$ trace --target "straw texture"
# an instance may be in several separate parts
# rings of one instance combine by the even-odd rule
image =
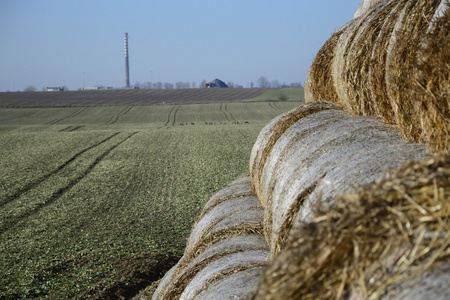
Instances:
[[[450,158],[446,156],[423,161],[406,163],[398,169],[383,176],[372,185],[359,189],[357,193],[337,197],[337,205],[334,209],[324,211],[320,206],[316,207],[313,221],[302,225],[295,234],[290,237],[287,247],[280,255],[273,259],[259,285],[255,299],[418,299],[447,299],[450,292],[449,278],[450,238]]]
[[[363,1],[356,17],[331,36],[318,53],[309,71],[306,101],[325,100],[339,103],[352,114],[378,116],[386,123],[399,125],[403,138],[410,141],[426,143],[437,154],[450,153],[450,99],[450,68],[449,47],[450,13],[448,0],[385,0],[383,1]]]
[[[398,167],[403,161],[419,160],[428,156],[425,145],[406,143],[395,126],[387,125],[372,117],[353,117],[346,112],[338,109],[327,109],[309,114],[299,119],[288,127],[281,123],[283,119],[277,118],[279,123],[269,123],[275,130],[266,128],[255,144],[256,149],[268,149],[262,143],[269,141],[265,132],[277,132],[276,139],[264,156],[255,156],[261,159],[253,161],[260,171],[256,172],[252,181],[259,199],[264,205],[264,231],[273,256],[279,253],[293,230],[302,223],[312,220],[312,209],[320,199],[324,207],[334,207],[336,195],[355,191],[356,187],[371,184],[389,168]],[[277,128],[284,128],[281,134]],[[303,108],[295,108],[298,113]]]

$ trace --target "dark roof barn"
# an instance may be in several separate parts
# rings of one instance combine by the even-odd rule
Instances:
[[[218,79],[214,79],[214,80],[208,83],[206,83],[206,87],[209,88],[228,88],[227,84],[224,84],[226,83]]]

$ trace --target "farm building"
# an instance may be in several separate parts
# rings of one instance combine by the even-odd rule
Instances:
[[[45,91],[49,92],[56,91],[63,91],[66,89],[63,87],[47,87],[46,86]]]
[[[213,81],[206,83],[206,88],[228,88],[228,85],[224,82],[218,79],[214,79]]]

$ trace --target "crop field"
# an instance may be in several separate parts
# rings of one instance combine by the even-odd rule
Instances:
[[[75,107],[110,106],[138,105],[142,106],[164,104],[181,104],[204,103],[254,101],[269,101],[278,100],[278,97],[282,94],[286,95],[290,101],[302,101],[304,98],[303,88],[261,89],[263,88],[243,89],[232,89],[222,88],[202,89],[171,89],[167,90],[161,89],[131,90],[102,90],[51,92],[0,92],[0,108],[31,107]]]
[[[296,106],[300,102],[232,102],[174,105],[135,106],[130,102],[122,106],[30,108],[0,108],[0,299],[35,298],[66,299],[130,297],[157,279],[178,260],[182,253],[193,222],[207,200],[216,192],[248,169],[250,151],[260,130],[273,117]]]

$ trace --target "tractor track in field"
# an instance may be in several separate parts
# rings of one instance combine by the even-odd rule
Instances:
[[[172,107],[168,114],[166,123],[165,124],[166,127],[170,121],[170,118],[172,113],[175,108],[175,106],[172,106]]]
[[[61,171],[65,167],[71,163],[84,153],[96,147],[97,147],[111,139],[121,132],[117,132],[98,142],[80,151],[60,165],[55,169],[47,174],[46,174],[34,181],[28,184],[10,196],[0,202],[0,209],[9,202],[13,201],[34,188],[52,176],[56,174]]]
[[[275,103],[273,102],[269,102],[269,106],[276,111],[281,112],[283,112],[283,110],[279,109]]]
[[[96,157],[94,161],[78,176],[72,180],[65,186],[59,189],[55,192],[47,199],[42,203],[39,204],[35,207],[25,212],[19,216],[11,220],[6,221],[0,228],[0,234],[1,234],[8,230],[27,218],[37,213],[44,208],[52,204],[83,179],[105,158],[108,154],[122,144],[138,132],[133,132],[127,136],[104,151],[103,153]],[[109,137],[93,146],[89,147],[91,149],[105,142],[115,136],[121,133],[117,132]],[[90,149],[86,149],[81,151],[75,156],[71,158],[69,163],[77,159],[75,158]],[[67,164],[60,166],[54,174],[55,174],[64,168]],[[35,187],[41,182],[50,177],[50,175],[38,183],[34,184],[33,187]]]
[[[176,121],[176,115],[181,105],[175,105],[177,106],[172,106],[172,107],[168,114],[166,123],[165,124],[166,127],[170,122],[172,118],[172,114],[173,116],[172,126],[174,126]]]
[[[77,116],[81,113],[87,108],[85,107],[83,108],[82,108],[73,113],[66,117],[69,118],[73,118]]]
[[[1,122],[8,122],[14,120],[23,118],[27,118],[27,117],[31,116],[36,113],[36,111],[33,111],[26,113],[22,115],[17,116],[3,121]]]
[[[82,113],[86,108],[85,107],[80,109],[62,118],[52,120],[44,124],[47,125],[54,125],[64,120],[69,118],[73,118]]]
[[[236,122],[238,121],[234,118],[234,117],[232,113],[228,110],[228,103],[225,103],[225,107],[224,105],[225,112],[227,112],[232,120]]]
[[[79,125],[81,126],[69,126],[58,131],[59,132],[72,132],[77,130],[83,127],[83,125]]]
[[[173,119],[172,126],[174,126],[176,122],[176,116],[178,111],[181,106],[179,105],[178,105],[175,110],[173,114]]]
[[[220,103],[220,110],[224,115],[227,121],[230,122],[231,122],[231,121],[228,116],[226,112],[224,111],[222,107],[223,107],[223,103]]]
[[[47,125],[54,125],[63,120],[65,119],[63,118],[59,119],[55,119],[50,121],[44,124]]]
[[[106,123],[106,125],[110,125],[116,123],[119,118],[119,116],[117,115],[113,115]]]
[[[229,122],[233,122],[231,121],[237,122],[237,121],[234,117],[232,113],[228,110],[228,103],[225,103],[224,106],[222,102],[220,105],[220,110],[224,115],[226,119]]]
[[[111,116],[111,117],[106,124],[109,125],[116,123],[120,117],[126,115],[133,107],[134,106],[130,106],[128,107],[127,107],[118,114],[116,115]]]

